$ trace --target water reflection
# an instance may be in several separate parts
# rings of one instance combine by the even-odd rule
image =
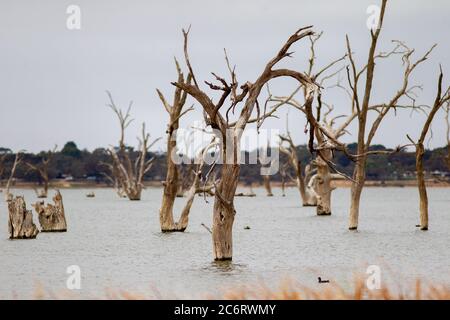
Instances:
[[[232,261],[228,260],[229,261],[214,261],[210,262],[208,266],[204,267],[203,270],[208,271],[210,271],[217,274],[228,275],[233,275],[242,273],[247,270],[247,265],[245,264],[236,263]]]

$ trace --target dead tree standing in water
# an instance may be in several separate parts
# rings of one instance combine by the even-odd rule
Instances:
[[[26,161],[26,165],[30,168],[28,169],[33,170],[37,172],[42,180],[43,184],[43,189],[41,190],[36,190],[37,197],[40,198],[47,198],[48,193],[49,181],[49,176],[48,172],[49,164],[56,150],[56,145],[52,152],[51,150],[47,152],[42,156],[41,163],[38,165],[34,165]]]
[[[38,219],[42,229],[41,232],[63,232],[67,231],[67,225],[65,217],[65,212],[62,199],[62,194],[57,190],[53,200],[54,204],[48,204],[45,207],[44,201],[40,201],[32,205],[35,209],[38,215]]]
[[[157,92],[169,116],[169,121],[167,131],[167,168],[166,179],[164,182],[164,188],[162,202],[160,210],[160,226],[162,232],[183,232],[187,228],[189,213],[195,197],[195,194],[199,192],[202,172],[202,168],[204,163],[204,154],[205,150],[201,151],[195,164],[194,175],[192,183],[186,194],[187,200],[179,218],[178,223],[174,221],[173,209],[176,198],[180,191],[179,188],[185,181],[180,181],[180,173],[176,163],[174,162],[173,157],[177,151],[177,146],[176,133],[179,126],[179,121],[182,116],[193,109],[192,107],[182,110],[186,103],[187,93],[180,88],[176,87],[175,90],[172,105],[167,101],[161,91],[157,89]],[[175,59],[175,63],[178,75],[177,83],[190,84],[192,79],[191,74],[189,74],[185,78],[177,61]]]
[[[448,171],[450,171],[450,102],[447,102],[445,110],[445,114],[446,130],[447,149],[447,155],[446,159],[447,163]]]
[[[320,122],[320,113],[316,116],[313,111],[312,104],[303,104],[303,109],[310,127],[309,149],[328,164],[330,168],[337,170],[326,154],[331,150],[340,150],[350,159],[355,162],[355,166],[352,178],[346,177],[352,181],[351,194],[351,202],[348,228],[355,231],[358,226],[359,211],[361,195],[366,179],[366,164],[368,156],[374,154],[399,152],[400,147],[393,151],[386,151],[370,150],[372,141],[386,115],[393,109],[402,108],[417,108],[413,95],[418,86],[409,86],[409,78],[418,65],[425,61],[435,46],[430,49],[420,58],[414,62],[410,60],[414,52],[403,43],[399,41],[393,41],[395,48],[389,52],[376,53],[378,41],[383,22],[387,0],[382,1],[377,30],[371,30],[371,42],[367,62],[361,69],[357,69],[348,36],[346,40],[349,65],[347,69],[347,78],[350,89],[344,88],[350,97],[352,114],[348,116],[343,124],[345,126],[354,119],[358,120],[357,154],[350,154],[345,144],[339,141],[336,135]],[[399,89],[388,102],[379,104],[371,105],[370,100],[373,86],[375,65],[376,60],[389,57],[395,55],[401,55],[403,64],[403,81]],[[360,101],[360,78],[365,75],[364,94]],[[369,124],[369,111],[376,112],[373,122]],[[413,103],[405,105],[401,105],[402,98],[409,99]],[[320,93],[317,97],[319,110],[321,105]],[[314,147],[314,137],[319,142]]]
[[[331,215],[331,194],[334,189],[331,185],[334,176],[330,170],[330,166],[333,156],[332,150],[323,150],[319,153],[314,148],[313,140],[316,139],[318,144],[322,145],[326,142],[322,132],[310,125],[308,147],[311,154],[315,155],[309,166],[315,170],[314,179],[311,180],[311,186],[303,181],[301,173],[301,163],[296,159],[292,159],[291,162],[295,161],[294,167],[297,175],[298,183],[304,206],[316,206],[317,215]],[[315,35],[310,35],[308,38],[310,42],[310,55],[308,68],[306,75],[315,81],[321,86],[328,80],[339,74],[343,67],[326,74],[346,58],[346,54],[332,61],[319,70],[315,71],[316,58],[315,51],[316,42],[320,39],[323,33]],[[289,97],[272,97],[268,100],[283,104],[287,104],[292,106],[306,114],[306,104],[297,101],[294,97],[302,87],[298,87]],[[322,102],[320,92],[317,99],[318,103],[316,114],[316,119],[321,122]],[[295,153],[295,146],[291,143],[290,150],[287,154],[291,158]],[[303,86],[303,101],[307,100],[307,92]],[[285,137],[285,142],[289,142],[290,137]],[[309,132],[305,127],[305,134]],[[342,131],[346,130],[343,127]]]
[[[239,178],[240,166],[240,140],[247,123],[256,122],[259,129],[263,120],[272,114],[275,109],[261,115],[258,101],[257,101],[263,87],[272,79],[282,77],[288,77],[293,78],[307,88],[308,96],[307,103],[312,103],[315,91],[319,89],[317,84],[304,74],[299,72],[287,69],[274,69],[275,65],[286,57],[290,57],[292,53],[288,51],[293,44],[300,40],[313,34],[310,26],[300,29],[290,37],[273,59],[268,62],[263,71],[253,83],[248,81],[239,87],[234,68],[230,66],[226,57],[227,66],[231,76],[230,83],[220,76],[212,74],[219,84],[206,83],[211,90],[221,92],[220,98],[216,103],[200,88],[189,60],[187,49],[188,32],[183,30],[184,38],[184,48],[186,63],[192,76],[193,84],[176,82],[172,84],[188,93],[202,105],[204,112],[205,122],[214,129],[221,143],[220,154],[222,161],[220,181],[215,188],[215,199],[214,204],[212,234],[214,260],[231,260],[233,251],[232,246],[232,231],[235,214],[234,199]],[[243,106],[236,122],[229,122],[229,116],[230,112],[234,113],[241,102]],[[220,112],[225,103],[230,96],[230,101],[224,113]],[[258,115],[253,121],[250,118],[256,106]],[[241,91],[237,92],[240,87]]]
[[[264,187],[266,191],[266,195],[271,198],[273,195],[271,187],[270,175],[271,177],[272,171],[273,161],[271,161],[267,164],[263,164],[262,166],[264,169],[264,173],[266,174],[262,174],[263,182]],[[264,162],[266,162],[266,158],[268,158],[266,153],[270,151],[270,143],[268,139],[266,151],[265,149],[264,154]]]
[[[145,132],[145,124],[142,125],[142,137],[139,141],[139,150],[134,158],[134,161],[132,160],[134,152],[126,147],[124,140],[125,132],[126,129],[132,121],[130,117],[131,101],[125,114],[118,108],[116,106],[112,98],[111,94],[107,92],[110,102],[108,105],[118,117],[120,125],[120,137],[118,150],[112,147],[108,150],[112,160],[111,169],[111,174],[116,179],[119,190],[123,191],[130,200],[141,200],[141,193],[144,186],[143,183],[144,176],[152,167],[153,158],[149,160],[146,159],[149,148],[155,144],[158,139],[155,140],[151,143],[149,143],[150,136]]]
[[[443,75],[441,70],[438,81],[437,94],[433,105],[429,114],[428,115],[423,127],[418,141],[416,143],[408,134],[408,139],[412,142],[416,149],[416,166],[418,186],[420,201],[420,224],[419,226],[421,230],[428,230],[428,198],[426,188],[424,173],[423,157],[425,153],[424,141],[428,132],[434,117],[438,110],[450,99],[449,87],[443,95],[442,92],[442,83]]]
[[[18,166],[22,161],[22,153],[20,152],[18,152],[15,156],[14,162],[10,172],[10,174],[6,184],[5,193],[5,200],[10,200],[14,197],[13,196],[10,192],[10,190],[11,184],[14,178],[15,173]]]
[[[39,231],[33,221],[32,211],[26,209],[26,204],[23,196],[18,196],[14,198],[11,194],[7,202],[8,202],[8,227],[10,239],[32,239],[36,237]]]
[[[291,166],[294,170],[296,179],[296,183],[299,190],[302,201],[302,206],[317,206],[317,194],[315,190],[316,182],[315,171],[312,164],[306,165],[304,170],[305,176],[303,174],[302,164],[297,155],[297,151],[289,132],[285,135],[280,135],[280,152],[284,153],[288,157],[288,161]],[[288,144],[287,148],[283,146],[283,142]]]

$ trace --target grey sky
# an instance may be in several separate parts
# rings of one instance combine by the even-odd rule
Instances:
[[[227,48],[232,63],[237,65],[238,78],[241,82],[255,79],[270,58],[298,27],[313,24],[316,31],[324,30],[324,35],[318,44],[316,61],[320,66],[343,54],[345,49],[345,34],[349,34],[359,65],[363,64],[368,50],[369,36],[366,24],[368,4],[380,4],[377,0],[304,1],[298,0],[269,0],[225,1],[201,0],[187,1],[49,0],[35,1],[1,0],[0,5],[0,146],[35,151],[52,148],[56,143],[60,146],[72,139],[82,148],[92,149],[115,143],[118,137],[117,122],[110,110],[106,108],[106,89],[110,90],[119,106],[126,107],[129,100],[134,100],[133,115],[136,120],[129,129],[127,141],[134,145],[140,124],[145,121],[152,137],[164,136],[167,116],[155,92],[157,86],[169,97],[173,89],[170,84],[176,77],[173,61],[174,54],[182,60],[182,39],[181,28],[192,24],[190,39],[190,56],[198,79],[211,80],[210,71],[226,74],[222,48]],[[420,55],[435,43],[439,44],[429,60],[419,67],[412,78],[412,84],[421,83],[425,87],[417,102],[431,104],[435,91],[438,66],[442,62],[447,85],[450,75],[449,46],[448,42],[450,2],[445,0],[426,1],[418,0],[390,0],[381,39],[380,49],[390,49],[392,39],[402,39]],[[390,117],[381,127],[373,142],[392,146],[406,142],[406,132],[417,137],[424,115],[399,112],[396,118]],[[398,57],[378,63],[373,102],[385,101],[399,89],[401,78],[401,60]],[[305,143],[307,137],[303,134],[304,116],[292,109],[289,113],[289,127],[297,143]],[[306,69],[308,42],[296,44],[294,58],[282,64],[300,70]],[[66,8],[73,3],[81,7],[81,30],[70,31],[66,27]],[[442,112],[435,117],[431,147],[443,146],[445,142],[445,124]],[[345,113],[349,105],[344,93],[337,91],[326,96],[327,101],[335,106],[336,112]],[[271,87],[273,94],[288,95],[295,86],[291,81],[275,81]],[[285,129],[286,108],[280,111],[281,120],[268,120],[264,127]],[[186,125],[200,117],[200,107],[196,104],[196,111],[188,115],[182,122]],[[356,140],[353,129],[353,136],[346,137],[347,142]],[[164,143],[159,143],[155,149],[164,149]]]

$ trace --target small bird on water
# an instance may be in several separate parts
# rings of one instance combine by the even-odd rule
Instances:
[[[324,280],[320,277],[318,277],[318,282],[321,283],[328,283],[331,281],[327,280]]]

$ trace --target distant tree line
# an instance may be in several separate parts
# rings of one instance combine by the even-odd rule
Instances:
[[[97,148],[91,152],[87,150],[80,150],[74,142],[70,141],[66,143],[61,150],[55,152],[49,165],[48,172],[50,180],[59,179],[88,180],[103,183],[108,182],[104,175],[107,170],[105,163],[111,162],[110,157],[105,148]],[[415,178],[415,152],[401,151],[396,153],[375,155],[367,160],[367,179],[372,180],[399,180]],[[442,175],[450,175],[447,163],[447,147],[442,147],[431,150],[426,150],[424,157],[424,164],[426,172],[438,172]],[[166,154],[149,152],[148,159],[154,157],[154,163],[152,168],[145,176],[145,181],[160,181],[164,180],[167,167],[166,162]],[[240,181],[248,184],[262,182],[259,164],[243,164],[240,174]],[[3,182],[9,175],[15,155],[10,149],[0,147],[0,155],[3,159],[0,165],[0,178]],[[339,171],[351,176],[355,164],[341,152],[335,152],[334,161]],[[28,182],[42,182],[39,174],[24,164],[17,168],[15,178]],[[48,152],[44,151],[36,154],[23,152],[23,162],[38,165]],[[297,149],[298,159],[305,164],[312,160],[306,145],[299,145]],[[371,150],[390,150],[382,145],[372,145]],[[286,155],[280,152],[280,166],[287,161]],[[278,173],[270,178],[274,181],[280,181],[282,176]],[[356,151],[356,143],[347,145],[350,151]],[[294,172],[288,172],[291,176],[295,176]],[[248,152],[245,157],[250,157]]]

